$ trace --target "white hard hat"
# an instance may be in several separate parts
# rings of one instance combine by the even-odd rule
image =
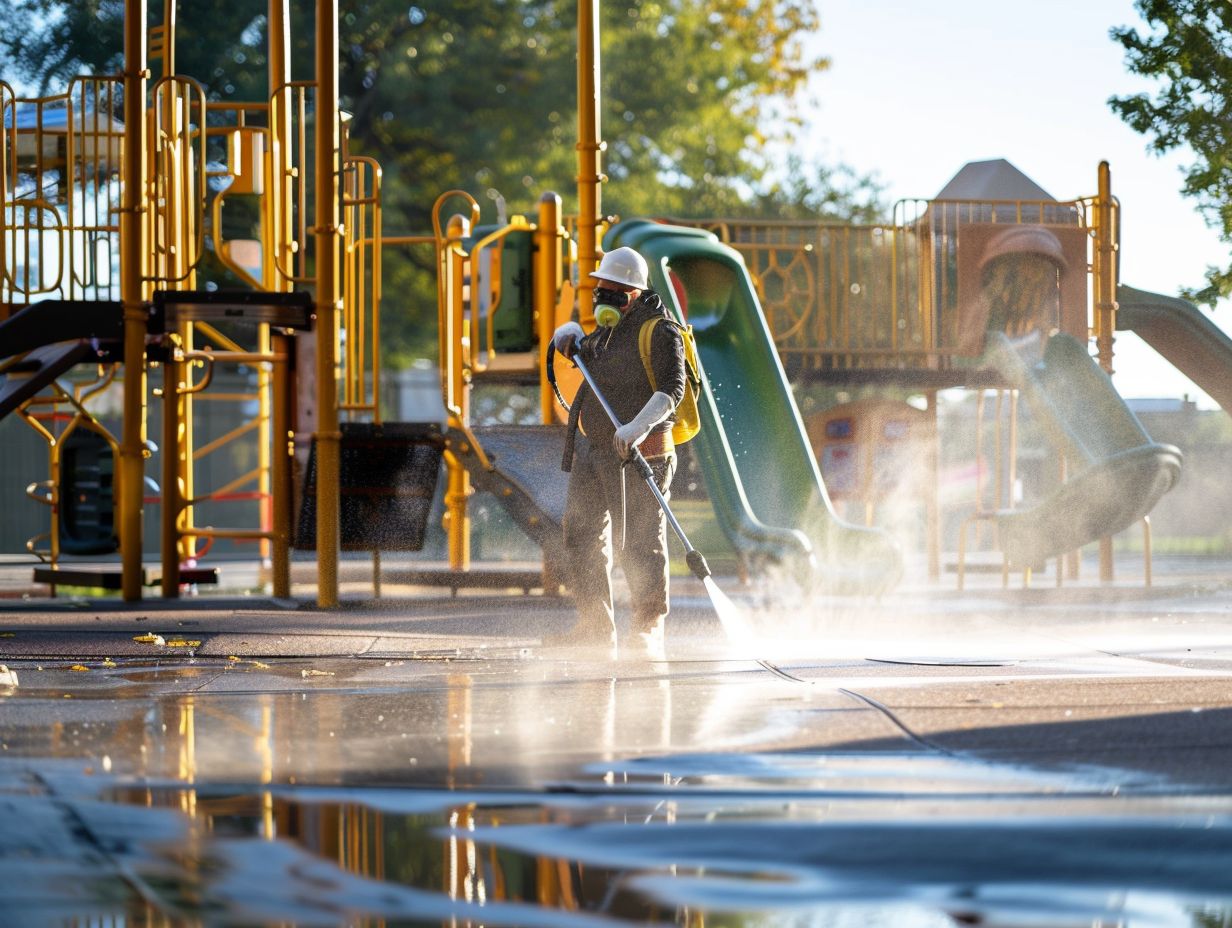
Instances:
[[[648,266],[643,257],[630,247],[620,247],[604,254],[597,270],[593,271],[590,276],[601,280],[605,280],[643,290],[648,288]]]

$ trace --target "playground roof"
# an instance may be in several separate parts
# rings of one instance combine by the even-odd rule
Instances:
[[[1005,200],[1056,201],[1053,197],[1004,158],[966,163],[936,196],[937,200]]]

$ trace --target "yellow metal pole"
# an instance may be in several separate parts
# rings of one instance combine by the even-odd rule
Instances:
[[[462,335],[465,323],[463,293],[467,256],[462,250],[460,239],[467,233],[467,226],[457,217],[452,217],[449,224],[447,251],[444,258],[446,275],[447,355],[449,361],[446,377],[446,405],[454,425],[464,430],[469,428],[469,355]],[[471,521],[469,517],[468,502],[471,491],[469,475],[458,454],[447,446],[445,457],[447,468],[447,485],[444,499],[450,569],[459,571],[469,569],[471,548]],[[463,454],[474,452],[464,442],[459,451]]]
[[[16,132],[16,109],[15,98],[11,89],[7,83],[0,81],[0,206],[8,202],[7,183],[9,138],[5,135]],[[9,290],[4,286],[3,271],[7,266],[6,246],[8,238],[8,227],[6,223],[7,210],[0,209],[0,322],[6,320],[12,313]],[[12,117],[8,116],[11,109]],[[6,126],[11,127],[6,132]]]
[[[193,499],[196,495],[194,468],[195,454],[195,393],[185,392],[179,410],[181,424],[178,457],[182,501]],[[198,538],[185,534],[195,527],[195,508],[189,503],[177,516],[177,524],[180,532],[179,555],[182,562],[196,557],[198,546]],[[179,326],[182,348],[185,353],[192,353],[195,349],[196,323],[186,322]],[[195,365],[190,363],[180,367],[181,377],[187,389],[191,381],[191,373]]]
[[[268,20],[268,72],[269,94],[271,95],[282,86],[290,81],[290,61],[289,57],[290,37],[290,19],[289,8],[290,0],[268,0],[267,16]],[[286,106],[281,110],[286,113]]]
[[[181,503],[180,468],[182,443],[180,382],[184,365],[173,356],[177,345],[172,344],[163,363],[162,470],[161,555],[162,567],[161,594],[169,598],[179,596],[180,536],[178,528]]]
[[[447,469],[447,485],[444,499],[448,544],[449,561],[451,570],[460,571],[468,570],[470,566],[471,538],[471,523],[467,504],[471,492],[469,475],[460,458],[448,448],[445,453]]]
[[[291,594],[290,569],[291,514],[293,435],[291,425],[291,360],[294,350],[294,339],[290,336],[279,333],[272,336],[272,349],[282,360],[274,362],[273,373],[272,427],[273,443],[271,463],[272,547],[271,558],[271,579],[273,596],[287,599]]]
[[[1095,324],[1098,360],[1103,370],[1110,375],[1114,372],[1113,347],[1116,311],[1116,238],[1114,226],[1109,162],[1101,161],[1098,170],[1098,197],[1095,210],[1094,293]],[[1101,537],[1099,544],[1100,582],[1111,582],[1114,578],[1112,537]]]
[[[62,476],[62,443],[53,436],[49,457],[50,474],[50,487],[49,491],[52,495],[52,508],[49,543],[50,547],[50,562],[53,569],[58,569],[60,556],[60,540],[59,511],[64,502],[61,496]],[[51,597],[56,595],[57,585],[53,583],[49,585]],[[57,410],[53,405],[53,413]]]
[[[273,526],[272,469],[273,425],[272,421],[274,366],[263,363],[257,366],[258,426],[257,459],[259,507],[259,525],[262,531],[271,531]],[[258,325],[257,352],[270,355],[272,342],[271,327],[266,322]],[[267,569],[272,569],[272,544],[264,539],[259,542],[262,576]]]
[[[926,502],[927,566],[929,581],[938,582],[941,574],[941,531],[939,477],[939,425],[938,392],[934,390],[927,390],[926,395],[929,428],[928,433],[928,448],[926,456],[926,468],[928,476],[928,486],[926,492]]]
[[[162,58],[163,62],[162,76],[176,75],[175,44],[176,20],[178,8],[178,0],[164,0],[163,13],[163,26],[164,34]]]
[[[272,334],[271,349],[285,360],[274,363],[272,389],[272,456],[270,462],[270,503],[272,511],[271,582],[273,595],[282,598],[291,596],[290,567],[293,444],[291,402],[294,392],[291,361],[294,355],[294,337],[282,334]],[[270,143],[267,150],[265,194],[262,198],[263,214],[263,282],[268,289],[278,291],[290,289],[289,284],[276,270],[276,262],[284,260],[289,251],[289,215],[282,192],[289,169],[290,110],[287,105],[271,106]],[[269,90],[271,96],[290,81],[290,25],[289,0],[268,0]]]
[[[553,192],[545,192],[539,201],[534,281],[534,310],[538,336],[541,410],[541,422],[548,425],[554,421],[553,403],[554,399],[548,379],[547,350],[554,331],[557,294],[561,276],[561,248],[559,234],[561,219],[561,198]]]
[[[600,220],[602,175],[601,158],[605,145],[601,140],[599,79],[600,73],[600,55],[599,0],[578,0],[578,71],[577,75],[578,101],[578,196],[579,208],[578,231],[578,306],[580,323],[588,330],[593,327],[593,282],[589,275],[596,268],[598,260],[597,232]]]
[[[164,361],[162,433],[162,505],[160,514],[161,594],[167,598],[179,597],[180,566],[195,550],[195,540],[183,535],[192,522],[191,508],[182,509],[184,500],[193,497],[193,397],[180,389],[191,366],[176,360],[171,352],[192,349],[192,322],[180,322],[175,327],[168,345],[168,358]],[[181,87],[172,81],[155,85],[156,129],[164,137],[151,139],[153,171],[162,172],[160,179],[170,204],[187,204],[186,185],[190,182],[181,159],[181,146],[190,145]],[[168,238],[161,253],[162,266],[152,269],[156,275],[176,282],[190,276],[190,269],[186,264],[191,236],[189,216],[183,210],[171,209],[165,229]],[[164,3],[162,62],[164,77],[175,74],[175,1]]]
[[[119,523],[122,564],[122,594],[125,601],[139,601],[142,591],[142,508],[144,457],[145,373],[145,344],[148,326],[145,299],[148,254],[146,219],[148,204],[146,189],[146,85],[149,76],[146,65],[147,9],[143,0],[125,0],[124,120],[122,205],[120,215],[120,265],[124,326],[124,357],[123,418],[120,457]]]
[[[267,289],[283,291],[292,289],[289,281],[277,271],[277,266],[291,268],[291,211],[292,193],[290,188],[292,131],[291,126],[291,97],[280,89],[290,82],[289,39],[289,0],[269,0],[269,41],[270,143],[267,147],[265,212],[270,220],[263,236],[264,246],[263,277]]]
[[[342,239],[339,210],[340,141],[338,103],[338,0],[318,0],[316,12],[316,54],[317,96],[315,138],[316,166],[316,226],[315,230],[317,318],[316,322],[317,464],[317,500],[318,606],[328,608],[338,605],[338,561],[340,541],[340,435],[335,374],[338,314],[341,298],[339,267]]]

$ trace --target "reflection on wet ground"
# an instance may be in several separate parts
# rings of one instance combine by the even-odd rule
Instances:
[[[843,924],[1217,925],[1232,914],[1232,828],[1225,803],[1199,804],[1178,816],[1155,804],[1091,799],[1045,802],[1027,819],[1011,803],[985,799],[973,807],[934,801],[873,802],[760,799],[753,795],[717,798],[595,797],[429,791],[197,790],[117,790],[116,802],[191,810],[191,823],[172,851],[155,857],[146,852],[131,861],[133,882],[177,918],[201,917],[200,900],[209,900],[211,919],[245,923],[327,923],[351,915],[439,924],[552,925],[602,923],[608,920],[696,925]],[[989,824],[1011,815],[1009,827]]]
[[[1221,625],[1198,655],[1196,634],[1113,649],[1106,634],[1079,646],[1077,628],[1065,628],[1065,641],[855,640],[827,643],[824,655],[780,644],[777,660],[700,649],[667,662],[623,661],[535,646],[471,647],[403,643],[364,657],[197,656],[6,659],[21,684],[0,688],[1,925],[513,925],[856,926],[1049,928],[1232,925],[1232,739],[1227,640]]]
[[[93,778],[94,796],[81,779],[53,769],[26,784],[24,822],[35,807],[45,839],[58,828],[89,836],[77,852],[48,862],[32,847],[0,876],[12,924],[132,925],[590,925],[644,923],[701,926],[1114,926],[1223,926],[1232,918],[1232,822],[1226,797],[1187,801],[1101,796],[998,795],[995,789],[967,797],[761,795],[761,790],[574,793],[337,787],[136,786]],[[17,845],[38,840],[25,835],[9,837]]]

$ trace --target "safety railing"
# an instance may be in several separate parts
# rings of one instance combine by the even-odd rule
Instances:
[[[10,209],[10,166],[12,162],[12,151],[15,147],[16,115],[16,97],[12,87],[6,82],[0,80],[0,315],[4,314],[12,287],[8,257],[12,235]]]
[[[904,200],[895,205],[892,223],[865,226],[799,221],[717,219],[670,221],[708,229],[743,255],[782,359],[797,371],[881,368],[945,370],[965,363],[972,353],[962,331],[964,290],[959,259],[964,233],[975,239],[974,228],[998,224],[1032,224],[1090,235],[1093,208],[1090,199],[1069,201]],[[1088,247],[1079,241],[1079,262],[1088,263]]]
[[[279,146],[272,176],[274,202],[284,225],[280,237],[283,245],[274,256],[274,266],[278,274],[287,282],[314,283],[312,255],[315,226],[314,181],[316,167],[311,123],[315,116],[316,82],[299,81],[286,84],[276,90],[270,99],[270,122]]]
[[[344,120],[339,134],[343,140],[342,178],[343,262],[343,307],[339,318],[340,410],[353,417],[368,417],[379,422],[379,307],[381,296],[382,215],[380,199],[381,169],[375,160],[346,152],[348,128]],[[299,283],[315,283],[314,258],[317,225],[315,196],[316,156],[312,127],[316,116],[316,82],[300,81],[283,85],[272,94],[269,105],[271,182],[268,237],[272,244],[270,258],[275,273],[265,281],[271,289],[281,289]]]
[[[65,505],[98,506],[99,500],[85,501],[64,499],[63,453],[71,436],[80,429],[93,432],[105,442],[114,460],[118,458],[119,442],[87,406],[91,399],[107,390],[115,382],[117,365],[98,365],[93,381],[80,381],[70,386],[59,381],[53,382],[50,390],[23,403],[16,414],[47,442],[49,450],[49,476],[47,480],[33,482],[26,487],[27,497],[49,508],[49,529],[32,537],[26,541],[26,550],[54,570],[59,566],[62,554],[61,521]],[[118,492],[118,486],[110,488]]]
[[[187,344],[177,347],[171,360],[182,373],[175,378],[177,398],[201,402],[234,404],[238,409],[255,405],[255,415],[240,413],[232,417],[236,424],[223,433],[203,442],[190,438],[179,451],[183,458],[178,481],[165,480],[164,504],[175,511],[171,514],[176,530],[176,541],[186,559],[203,555],[208,548],[197,549],[197,540],[205,539],[208,547],[216,539],[225,538],[240,541],[258,541],[267,544],[275,539],[270,516],[270,454],[262,453],[268,444],[271,414],[268,380],[274,366],[289,364],[288,356],[270,349],[267,333],[257,332],[257,347],[246,347],[205,321],[194,323]],[[247,436],[250,442],[255,435],[257,453],[247,457],[254,466],[220,486],[197,492],[194,467]],[[207,508],[212,504],[246,502],[255,502],[259,510],[258,527],[224,527],[200,524],[212,514]],[[256,371],[254,390],[210,390],[218,364],[244,366]],[[185,416],[189,436],[193,435],[190,413]],[[164,391],[164,403],[174,401]],[[200,377],[191,372],[200,369]]]
[[[443,402],[454,426],[469,428],[469,384],[473,375],[473,359],[467,317],[467,301],[469,285],[469,257],[463,241],[471,228],[478,224],[480,216],[479,204],[466,191],[452,190],[439,195],[432,212],[438,279],[438,338]],[[468,215],[456,214],[442,224],[443,206],[454,197],[463,199],[469,206]]]
[[[368,157],[348,156],[343,165],[343,215],[344,237],[343,311],[341,318],[341,339],[342,382],[339,409],[351,415],[369,415],[374,422],[379,422],[380,339],[381,263],[382,248],[381,169],[376,161]]]
[[[476,378],[490,371],[503,376],[516,369],[520,376],[538,374],[543,422],[551,421],[553,414],[546,372],[546,347],[562,312],[568,317],[573,291],[562,271],[574,258],[561,217],[559,197],[546,194],[540,199],[538,222],[533,224],[521,216],[513,216],[508,223],[476,238],[472,234],[479,224],[480,210],[477,201],[463,190],[449,190],[436,199],[432,213],[437,272],[439,355],[442,396],[450,428],[462,434],[461,440],[447,439],[444,455],[448,474],[445,521],[449,536],[449,561],[453,569],[465,569],[469,563],[469,522],[465,511],[471,490],[463,456],[472,456],[483,469],[491,470],[494,466],[470,427],[470,395]],[[503,249],[512,234],[534,234],[533,266],[530,308],[522,301],[501,300]],[[513,311],[533,309],[531,350],[506,353],[505,358],[522,356],[528,367],[506,367],[499,364],[496,331],[500,313]],[[467,210],[444,218],[445,205],[460,199]]]
[[[0,110],[3,114],[3,141],[0,151],[0,303],[23,304],[51,295],[67,300],[119,298],[118,258],[120,185],[124,128],[121,118],[120,80],[103,77],[78,77],[63,94],[31,99],[16,97],[8,85],[0,85]]]
[[[509,236],[518,233],[537,233],[540,227],[520,215],[511,216],[508,223],[475,239],[472,234],[479,221],[479,204],[465,191],[453,190],[441,195],[433,208],[434,234],[437,254],[440,348],[443,394],[447,410],[464,410],[465,391],[474,378],[498,369],[495,362],[499,353],[496,331],[502,313],[511,313],[513,304],[502,299],[503,275],[501,269],[504,243]],[[531,296],[540,325],[550,323],[553,317],[555,293],[545,291]],[[442,222],[442,207],[454,196],[463,199],[470,209],[467,215],[457,213]],[[549,235],[559,242],[564,229],[557,224],[556,230],[549,225]],[[570,257],[562,252],[562,262]]]
[[[151,130],[149,140],[150,176],[149,242],[152,256],[150,280],[162,286],[191,286],[190,278],[204,254],[207,153],[207,119],[205,91],[197,81],[183,77],[163,77],[152,87]]]

